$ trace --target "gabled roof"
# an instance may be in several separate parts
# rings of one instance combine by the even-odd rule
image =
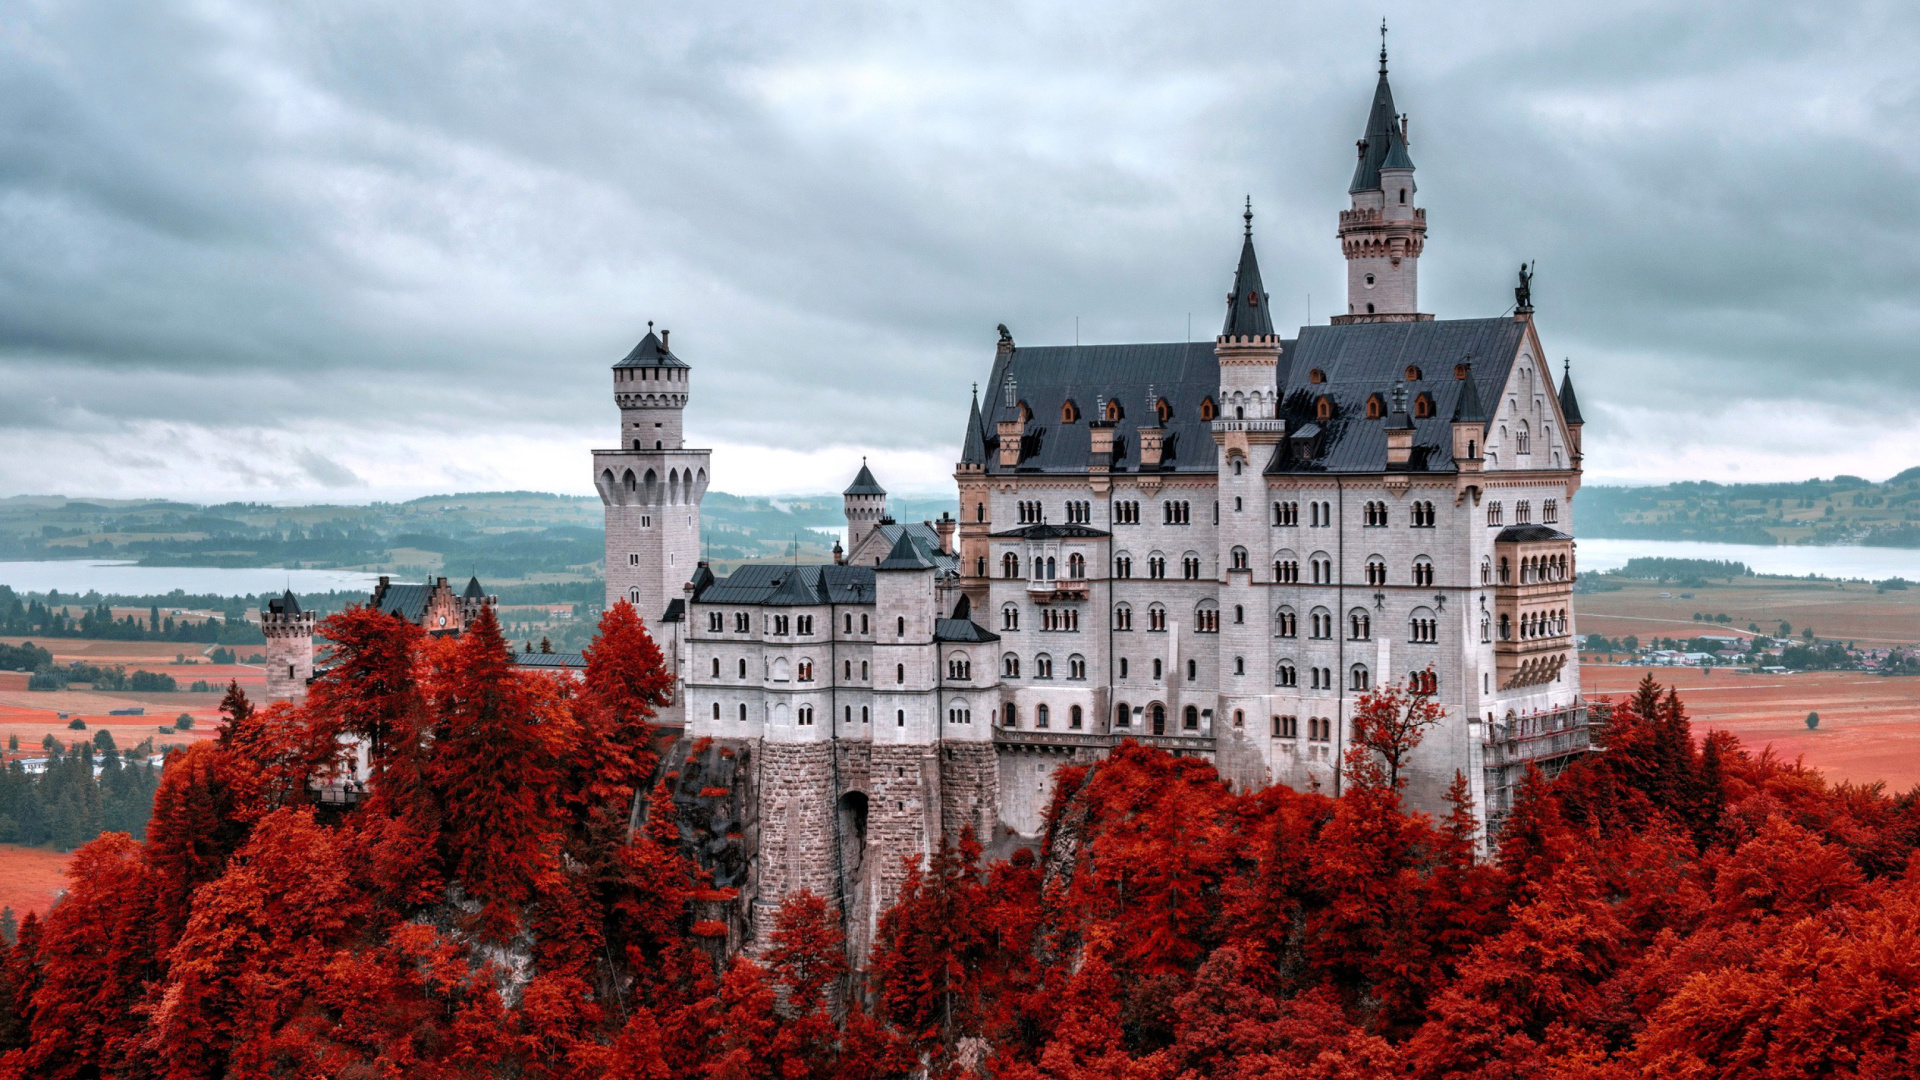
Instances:
[[[690,366],[671,353],[660,338],[655,335],[649,323],[649,331],[626,357],[616,364],[614,368],[686,368]]]
[[[1245,215],[1246,227],[1241,254],[1232,290],[1227,299],[1227,313],[1221,334],[1227,337],[1272,335],[1274,331],[1269,309],[1269,294],[1264,292],[1251,234],[1252,213],[1249,201]]]
[[[864,459],[862,465],[852,484],[842,493],[846,495],[878,495],[883,496],[887,493],[877,482]]]
[[[908,536],[918,549],[922,557],[942,571],[957,571],[959,563],[958,556],[944,553],[941,549],[938,532],[930,523],[922,522],[903,523],[884,521],[874,529],[875,537],[863,542],[861,558],[870,560],[872,552],[883,551],[890,552],[902,536]]]
[[[388,584],[374,595],[374,601],[381,612],[418,624],[424,616],[432,588],[430,584]]]
[[[977,625],[969,619],[936,619],[934,640],[944,642],[980,643],[1000,640],[999,636]]]
[[[1010,530],[990,534],[994,538],[1016,538],[1034,540],[1076,538],[1096,538],[1109,536],[1109,533],[1085,525],[1042,523],[1023,526]]]
[[[814,604],[874,604],[874,567],[825,564],[753,564],[740,567],[726,577],[712,581],[696,593],[694,602],[707,605],[765,606],[791,575],[799,580],[799,587],[815,596]]]
[[[1383,58],[1382,65],[1364,136],[1359,146],[1357,166],[1350,187],[1350,193],[1382,189],[1381,174],[1382,169],[1414,169],[1398,120]]]
[[[936,568],[934,562],[923,555],[910,533],[903,530],[888,555],[874,569],[883,571],[906,570],[931,570]]]
[[[1305,327],[1290,358],[1283,352],[1279,379],[1280,413],[1294,437],[1284,442],[1270,472],[1386,472],[1388,421],[1366,419],[1366,400],[1375,393],[1389,393],[1395,382],[1406,378],[1408,367],[1418,368],[1421,378],[1408,381],[1407,389],[1414,394],[1424,392],[1435,402],[1435,416],[1413,419],[1413,448],[1408,471],[1452,471],[1450,419],[1464,394],[1480,400],[1497,400],[1526,331],[1526,323],[1502,317],[1488,319],[1324,325]],[[1317,422],[1320,430],[1311,457],[1302,459],[1292,453],[1308,425]],[[1454,379],[1454,368],[1471,357],[1470,380]],[[1332,404],[1332,416],[1318,421],[1317,404],[1323,396]],[[1311,382],[1314,370],[1322,371],[1325,382]]]
[[[1563,370],[1563,376],[1559,392],[1559,401],[1564,421],[1568,424],[1581,424],[1583,420],[1570,374],[1570,361]]]
[[[1496,542],[1504,543],[1570,540],[1571,536],[1546,525],[1536,524],[1507,526],[1495,538]]]
[[[963,442],[961,464],[982,465],[986,464],[986,454],[985,431],[976,387],[973,397],[966,433]]]
[[[810,577],[799,572],[798,567],[778,580],[772,592],[763,602],[765,606],[815,606],[825,602]]]

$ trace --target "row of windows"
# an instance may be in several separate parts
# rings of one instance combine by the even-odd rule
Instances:
[[[1057,580],[1058,565],[1054,556],[1035,556],[1032,561],[1030,579],[1038,581]],[[1086,576],[1086,561],[1083,555],[1076,552],[1069,555],[1066,561],[1068,578],[1074,580],[1083,580]],[[1001,559],[1003,577],[1007,579],[1019,579],[1022,561],[1015,552],[1005,552]]]
[[[1051,679],[1055,677],[1053,657],[1046,653],[1040,653],[1035,656],[1032,666],[1034,679]],[[1066,677],[1071,680],[1084,680],[1086,676],[1086,663],[1084,657],[1078,654],[1068,656]],[[1009,652],[1002,657],[1002,673],[1004,677],[1016,679],[1021,677],[1022,663],[1018,655]]]
[[[1518,620],[1518,635],[1521,640],[1559,636],[1567,634],[1568,620],[1564,609],[1539,612],[1523,613]],[[1502,640],[1513,640],[1514,623],[1507,614],[1501,614],[1500,619],[1500,636]]]
[[[1518,500],[1514,505],[1514,524],[1532,524],[1532,503],[1527,500]],[[1545,499],[1541,504],[1541,519],[1544,524],[1558,524],[1558,499]],[[1501,526],[1505,524],[1503,504],[1496,500],[1489,503],[1487,509],[1487,525],[1492,526]]]
[[[1372,500],[1365,503],[1362,509],[1362,522],[1365,527],[1388,527],[1391,523],[1391,510],[1384,501]],[[1409,508],[1409,525],[1415,528],[1432,528],[1437,526],[1437,512],[1432,501],[1415,501]],[[1300,503],[1291,501],[1272,503],[1272,524],[1278,527],[1298,526],[1300,522]],[[1330,527],[1336,522],[1331,502],[1308,502],[1308,527]]]
[[[1564,554],[1534,556],[1520,560],[1519,582],[1523,584],[1564,581],[1569,579],[1573,568],[1569,556]],[[1509,558],[1503,556],[1498,562],[1497,579],[1499,584],[1513,584],[1514,574]],[[1494,584],[1496,575],[1495,565],[1490,557],[1483,557],[1481,568],[1481,579],[1483,584]]]
[[[815,631],[814,616],[769,615],[767,625],[768,632],[775,636],[812,636]],[[707,631],[715,633],[725,632],[728,624],[727,613],[711,610],[707,615]],[[749,612],[733,612],[731,623],[734,633],[751,633],[751,617]],[[870,633],[870,616],[863,612],[858,617],[860,634]],[[844,615],[844,633],[854,634],[855,616],[851,612]]]
[[[814,726],[816,713],[813,705],[803,704],[794,709],[794,723],[798,726]],[[971,724],[970,706],[962,704],[948,708],[947,721],[951,724]],[[1081,709],[1077,705],[1072,707],[1070,727],[1077,728],[1081,726]],[[737,706],[737,720],[743,723],[748,720],[748,705],[740,702]],[[717,722],[722,719],[723,705],[717,701],[712,704],[711,718]],[[862,706],[859,710],[859,724],[871,723],[870,707]],[[850,705],[844,707],[843,722],[848,725],[854,724],[854,709]],[[903,727],[905,720],[904,710],[896,710],[896,724]],[[1046,708],[1043,704],[1041,708],[1043,720],[1040,726],[1045,727],[1044,716]]]
[[[1295,739],[1299,738],[1299,717],[1291,715],[1279,715],[1272,718],[1273,736],[1277,738]],[[1315,742],[1326,742],[1331,741],[1332,719],[1323,717],[1307,717],[1307,740]]]

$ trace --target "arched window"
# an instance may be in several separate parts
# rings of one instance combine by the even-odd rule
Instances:
[[[1063,403],[1061,411],[1061,423],[1066,424],[1075,423],[1081,416],[1073,400],[1069,399]]]
[[[903,616],[897,617],[897,636],[904,637],[906,631],[905,620]]]
[[[1350,669],[1350,680],[1349,689],[1353,691],[1364,691],[1370,689],[1370,677],[1367,667],[1363,664],[1355,664]]]
[[[1234,623],[1237,625],[1244,624],[1245,620],[1244,615],[1244,606],[1237,604],[1234,607]]]
[[[1007,678],[1018,678],[1020,674],[1020,662],[1017,655],[1009,653],[1003,656],[1003,676]]]
[[[1085,578],[1086,561],[1083,555],[1079,553],[1071,553],[1068,558],[1069,577],[1076,580]]]
[[[1417,366],[1409,365],[1405,370],[1404,377],[1408,382],[1419,381],[1424,377],[1421,369]]]
[[[1165,706],[1157,702],[1151,706],[1151,732],[1156,735],[1165,735],[1165,725],[1166,719]]]
[[[1499,617],[1499,633],[1500,639],[1504,641],[1512,639],[1510,616],[1503,612]]]
[[[1121,602],[1114,608],[1113,619],[1113,628],[1117,631],[1130,631],[1132,627],[1132,611],[1130,605]]]
[[[1370,395],[1366,403],[1365,415],[1367,419],[1382,419],[1386,413],[1386,408],[1384,400],[1379,394],[1375,393]]]
[[[1002,609],[1002,630],[1015,631],[1019,629],[1019,609],[1015,603],[1005,603]]]
[[[1106,402],[1105,413],[1105,419],[1110,422],[1118,421],[1124,418],[1124,411],[1118,400],[1111,399]]]
[[[1075,680],[1084,680],[1086,676],[1086,662],[1083,656],[1074,654],[1069,657],[1069,669],[1068,678]]]
[[[1515,432],[1515,453],[1520,454],[1530,453],[1530,429],[1528,423],[1524,420],[1519,422]]]
[[[1435,408],[1433,400],[1424,390],[1416,396],[1413,405],[1413,416],[1420,419],[1429,418],[1435,416]]]
[[[1200,406],[1200,417],[1203,422],[1210,422],[1216,418],[1217,409],[1213,400],[1210,396],[1203,399]]]
[[[896,664],[896,679],[897,683],[904,683],[904,664]]]
[[[1249,570],[1249,553],[1244,547],[1236,546],[1231,549],[1230,557],[1232,570]]]
[[[1130,727],[1131,713],[1130,707],[1126,702],[1121,702],[1116,705],[1115,712],[1114,726],[1122,728]]]
[[[1149,631],[1162,632],[1166,631],[1166,615],[1165,608],[1156,602],[1149,607],[1148,612]]]
[[[1049,706],[1043,703],[1036,706],[1035,711],[1035,729],[1044,729],[1050,727],[1050,713]]]
[[[1319,639],[1328,639],[1332,637],[1332,617],[1330,611],[1324,608],[1315,608],[1310,613],[1310,633],[1312,638]]]
[[[1080,705],[1075,704],[1070,706],[1069,717],[1069,728],[1076,730],[1083,728],[1083,711]]]
[[[1003,726],[1009,728],[1013,728],[1017,726],[1017,712],[1016,705],[1012,702],[1008,702],[1003,705],[1002,713],[1003,717]]]
[[[1324,422],[1330,420],[1334,413],[1333,401],[1328,397],[1323,396],[1317,399],[1315,407],[1315,414],[1317,419]]]
[[[1290,659],[1280,661],[1276,670],[1276,685],[1283,687],[1298,687],[1298,673],[1294,664]]]
[[[1370,639],[1370,614],[1363,609],[1355,608],[1350,612],[1349,619],[1350,639],[1358,641]]]
[[[1160,423],[1164,424],[1171,420],[1173,415],[1173,409],[1170,403],[1164,398],[1160,398],[1154,404],[1154,409]]]
[[[1197,731],[1199,727],[1199,712],[1196,706],[1189,705],[1184,708],[1183,719],[1183,730]]]
[[[1434,566],[1430,558],[1424,555],[1416,557],[1412,567],[1412,582],[1417,586],[1432,586],[1434,582]]]
[[[1409,640],[1414,643],[1427,644],[1437,643],[1437,618],[1432,610],[1424,607],[1419,607],[1414,609],[1409,618]]]
[[[1053,663],[1049,654],[1041,653],[1035,657],[1035,679],[1051,679],[1053,675]]]
[[[1008,552],[1003,555],[1002,561],[1003,577],[1007,579],[1015,579],[1019,578],[1020,560],[1014,552]]]
[[[1244,657],[1236,656],[1234,659],[1234,671],[1235,675],[1245,675],[1245,668]]]
[[[1289,607],[1283,606],[1275,612],[1275,636],[1290,638],[1297,636],[1297,624],[1295,612]]]
[[[1367,583],[1372,586],[1384,586],[1387,582],[1387,568],[1383,556],[1373,555],[1368,558],[1365,568]]]

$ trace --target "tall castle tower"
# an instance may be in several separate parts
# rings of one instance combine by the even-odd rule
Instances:
[[[1414,165],[1409,154],[1407,119],[1396,113],[1387,74],[1387,55],[1383,22],[1379,77],[1364,137],[1357,143],[1358,159],[1350,187],[1351,209],[1341,212],[1338,232],[1348,266],[1348,312],[1331,320],[1336,324],[1353,322],[1426,321],[1433,316],[1418,313],[1417,268],[1426,235],[1425,211],[1415,205]]]
[[[700,546],[700,506],[709,482],[710,450],[684,447],[682,414],[689,395],[690,367],[670,352],[667,330],[656,336],[650,321],[648,334],[612,369],[615,399],[621,414],[619,448],[593,451],[596,485],[605,506],[606,598],[609,607],[624,599],[634,606],[677,674],[679,670],[678,625],[684,616],[685,587],[697,569]]]
[[[862,466],[854,481],[843,493],[843,508],[848,527],[848,553],[850,557],[860,549],[870,535],[886,518],[886,491],[880,486],[863,458]]]
[[[295,596],[288,590],[279,598],[271,599],[261,613],[261,627],[266,640],[266,694],[269,701],[301,701],[306,695],[308,682],[313,677],[314,657],[313,636],[315,621],[314,613],[302,611]]]

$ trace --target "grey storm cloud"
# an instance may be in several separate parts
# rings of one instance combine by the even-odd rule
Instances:
[[[958,444],[969,384],[984,376],[998,321],[1032,343],[1138,341],[1212,335],[1237,250],[1241,198],[1252,195],[1265,280],[1288,324],[1335,312],[1343,279],[1334,229],[1372,86],[1379,10],[1312,4],[919,4],[756,5],[635,3],[303,4],[157,1],[0,6],[0,420],[17,431],[113,431],[143,424],[216,432],[307,425],[263,470],[337,489],[363,482],[333,449],[446,427],[538,436],[611,427],[604,371],[656,319],[696,368],[694,430],[733,443],[798,449],[836,440],[927,451]],[[1538,260],[1535,292],[1548,349],[1573,356],[1594,439],[1635,440],[1623,418],[1684,429],[1697,414],[1749,410],[1777,432],[1804,406],[1911,424],[1915,416],[1920,128],[1920,10],[1908,4],[1595,3],[1389,5],[1393,76],[1431,221],[1421,307],[1449,318],[1501,312],[1520,261]]]

